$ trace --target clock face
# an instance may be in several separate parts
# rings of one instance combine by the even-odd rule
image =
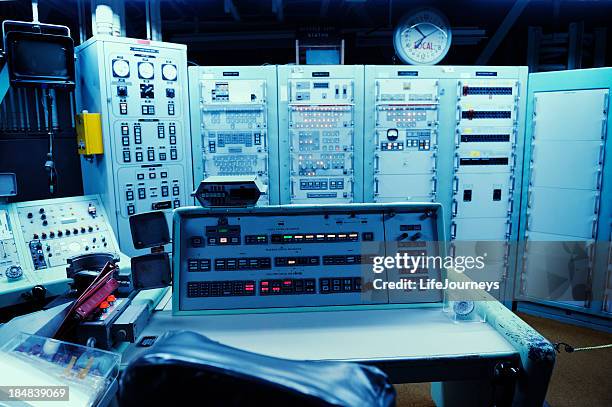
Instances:
[[[451,43],[452,35],[449,24],[444,15],[434,9],[428,8],[415,11],[402,20],[396,29],[394,40],[394,45],[397,53],[404,62],[411,64],[435,64],[442,60],[447,53]]]

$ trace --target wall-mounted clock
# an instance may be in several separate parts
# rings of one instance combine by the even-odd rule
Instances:
[[[411,12],[402,19],[396,28],[394,35],[394,45],[397,55],[406,63],[416,65],[428,65],[435,64],[442,60],[447,53],[451,45],[452,35],[451,29],[447,19],[440,11],[432,8],[421,8]]]

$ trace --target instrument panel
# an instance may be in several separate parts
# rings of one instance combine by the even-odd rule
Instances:
[[[98,195],[83,196],[14,203],[0,206],[0,307],[23,302],[32,288],[37,285],[44,286],[47,296],[62,294],[68,287],[68,281],[66,270],[69,258],[82,254],[95,253],[110,253],[120,256],[119,246],[114,235],[107,214]]]
[[[391,292],[374,288],[373,281],[376,277],[396,281],[402,278],[418,279],[439,278],[441,271],[435,268],[419,270],[414,274],[404,276],[396,269],[386,271],[382,278],[372,272],[372,258],[407,251],[433,255],[440,254],[436,244],[441,235],[441,210],[438,204],[382,204],[376,205],[357,204],[346,206],[320,205],[276,206],[254,209],[216,209],[182,208],[176,212],[173,241],[180,242],[179,252],[174,255],[175,279],[174,294],[176,312],[194,312],[255,309],[268,310],[280,308],[420,303],[441,301],[441,292],[432,290],[403,290]]]
[[[133,247],[130,237],[129,216],[153,210],[164,210],[169,223],[172,209],[193,203],[189,195],[192,186],[191,165],[191,140],[189,124],[188,91],[188,80],[186,64],[186,47],[182,45],[113,37],[102,38],[94,37],[76,48],[79,74],[83,79],[77,96],[77,109],[102,113],[104,154],[93,160],[85,158],[81,161],[85,193],[99,193],[110,213],[118,215],[111,220],[124,252],[131,255],[143,254]]]
[[[278,202],[277,189],[274,179],[277,173],[275,166],[277,146],[276,85],[276,69],[273,65],[260,67],[193,67],[189,69],[190,85],[195,90],[191,98],[192,110],[192,146],[194,157],[194,190],[198,186],[200,181],[212,176],[256,176],[265,189],[258,202],[260,206]]]
[[[373,201],[378,202],[410,201],[415,202],[431,201],[435,200],[438,112],[438,79],[426,79],[404,78],[375,79],[375,117],[374,192]],[[403,190],[396,187],[403,184],[410,185],[410,189]]]
[[[27,244],[34,270],[40,270],[66,265],[68,258],[81,254],[104,252],[118,253],[119,250],[114,240],[108,220],[97,197],[75,197],[75,198],[58,202],[42,201],[25,202],[16,204],[16,210],[21,233]]]
[[[281,192],[281,203],[311,204],[316,203],[348,203],[361,201],[360,175],[361,171],[361,157],[360,152],[362,124],[362,108],[363,66],[311,66],[309,67],[279,67],[279,130],[282,138],[279,152],[286,147],[289,153],[285,160],[281,160],[281,184],[285,190]]]

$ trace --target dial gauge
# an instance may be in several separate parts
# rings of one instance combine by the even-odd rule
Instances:
[[[388,129],[387,134],[387,136],[388,140],[393,141],[394,141],[398,139],[399,133],[397,129]]]
[[[152,79],[154,76],[154,67],[152,63],[148,62],[140,62],[138,65],[138,73],[140,78],[145,79]]]
[[[162,66],[162,76],[164,80],[173,81],[177,79],[177,69],[175,65],[169,64],[165,64],[163,65]]]
[[[452,38],[452,33],[447,18],[439,11],[432,8],[423,8],[412,12],[402,19],[400,23],[396,28],[394,36],[394,46],[397,54],[405,63],[417,65],[429,65],[439,63],[446,55],[450,47]]]
[[[129,76],[129,62],[125,60],[121,59],[115,59],[112,63],[112,68],[113,74],[115,77],[119,77],[123,78]]]

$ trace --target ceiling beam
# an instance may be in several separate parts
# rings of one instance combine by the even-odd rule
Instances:
[[[512,7],[498,28],[494,35],[493,35],[476,61],[476,65],[486,65],[493,54],[523,11],[529,2],[531,0],[516,0]]]
[[[272,11],[276,16],[278,22],[283,22],[284,20],[284,7],[283,0],[272,0]]]
[[[224,0],[224,12],[227,14],[231,14],[234,19],[235,20],[240,22],[241,18],[235,5],[233,1],[234,0]]]

